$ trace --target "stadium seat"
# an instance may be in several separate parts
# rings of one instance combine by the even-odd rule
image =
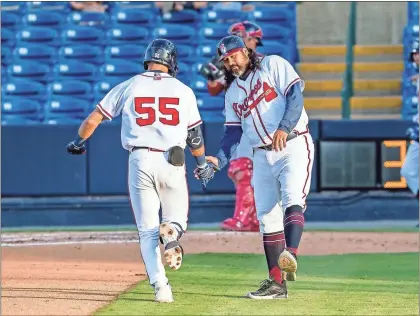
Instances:
[[[69,26],[61,32],[61,36],[63,40],[63,45],[74,44],[82,44],[101,45],[105,45],[105,39],[103,31],[93,27],[85,26],[79,26],[75,25],[73,26]]]
[[[71,9],[69,2],[61,1],[29,1],[31,2],[26,2],[28,11],[43,10],[53,10],[61,12],[64,11],[70,11]]]
[[[222,38],[228,35],[228,29],[229,27],[224,24],[207,24],[199,30],[199,38],[200,42],[205,43],[210,42],[212,43],[218,41]]]
[[[260,7],[257,9],[250,13],[252,17],[256,23],[266,22],[267,23],[279,24],[284,27],[294,27],[295,22],[294,17],[293,11],[287,8],[281,7]]]
[[[109,24],[109,18],[107,14],[106,13],[98,12],[92,12],[86,11],[82,12],[78,11],[77,11],[69,13],[67,19],[70,25],[71,24],[72,24],[80,26],[93,26],[98,28],[103,29],[107,28]]]
[[[7,71],[5,67],[4,68],[2,64],[1,69],[1,82],[2,84],[8,80]]]
[[[203,93],[203,92],[207,93],[207,81],[204,77],[197,75],[195,76],[193,76],[190,82],[190,86],[195,92],[199,93]]]
[[[293,29],[284,27],[271,24],[261,24],[263,23],[259,24],[263,31],[263,42],[265,43],[266,40],[269,40],[282,41],[282,43],[287,42],[289,42],[294,39],[292,38],[293,34],[292,30]]]
[[[8,72],[9,78],[14,79],[27,79],[42,82],[47,82],[51,80],[51,69],[48,65],[41,63],[33,61],[17,61],[8,66],[7,70]]]
[[[60,61],[72,60],[85,62],[98,65],[103,64],[104,61],[103,50],[101,47],[92,45],[84,44],[77,44],[73,45],[67,45],[61,47],[58,53]]]
[[[35,120],[24,117],[22,117],[19,115],[11,115],[3,114],[1,118],[1,125],[26,125],[24,126],[35,124],[39,124],[39,120]]]
[[[26,9],[26,4],[25,2],[15,1],[1,1],[0,4],[0,8],[2,12],[6,12],[21,13],[25,11]]]
[[[194,25],[199,20],[199,16],[196,11],[188,9],[185,9],[181,11],[175,11],[167,12],[162,14],[162,22],[164,23],[185,24]]]
[[[217,55],[216,53],[217,41],[216,41],[212,43],[207,43],[200,45],[197,49],[197,56],[202,59],[209,59]]]
[[[189,67],[186,63],[180,62],[178,62],[178,69],[177,76],[178,74],[181,78],[182,77],[190,75],[190,65]]]
[[[47,98],[47,94],[46,89],[44,85],[38,82],[25,79],[15,79],[11,80],[2,86],[2,99],[6,100],[17,97],[17,98],[32,99],[41,101],[45,101]]]
[[[176,45],[181,44],[194,45],[195,41],[195,33],[196,33],[194,28],[186,25],[178,25],[162,24],[162,25],[152,30],[152,34],[154,38],[162,38],[162,37],[174,42]]]
[[[63,18],[61,15],[54,12],[47,11],[41,10],[37,10],[39,11],[35,11],[27,13],[23,18],[23,24],[27,27],[33,26],[36,27],[48,27],[58,29],[62,27],[63,23]]]
[[[142,27],[129,26],[123,25],[115,26],[107,31],[107,45],[111,45],[134,44],[148,44],[149,38],[149,33],[147,29]]]
[[[9,47],[5,46],[3,47],[1,47],[1,63],[6,66],[11,62],[12,58],[12,51]]]
[[[2,27],[1,30],[1,44],[2,48],[6,46],[11,47],[13,47],[15,43],[15,41],[13,31],[10,30]]]
[[[2,28],[6,28],[12,30],[16,29],[16,27],[20,24],[19,21],[20,20],[18,15],[13,13],[1,11],[1,26]]]
[[[94,91],[94,95],[95,105],[101,101],[110,90],[121,82],[115,80],[109,79],[107,80],[101,80],[96,82],[93,89]]]
[[[83,119],[86,117],[87,111],[91,104],[89,101],[72,97],[66,96],[54,96],[45,103],[45,120],[57,119],[59,118],[66,117]]]
[[[206,11],[202,14],[203,22],[222,23],[232,23],[239,22],[244,20],[248,20],[248,15],[246,12],[234,10],[210,10]]]
[[[282,57],[292,63],[293,63],[292,48],[290,45],[284,45],[273,42],[269,42],[271,43],[264,43],[264,46],[259,47],[258,52],[264,55],[278,55]]]
[[[147,46],[130,44],[126,44],[124,45],[117,45],[107,46],[105,49],[105,59],[107,60],[120,59],[130,61],[137,63],[141,63],[143,60],[146,47]]]
[[[197,94],[197,101],[198,107],[200,111],[204,110],[205,111],[211,110],[221,112],[224,110],[224,97],[222,96],[212,96],[206,93],[207,94],[202,93],[204,94]]]
[[[61,80],[52,82],[47,86],[47,90],[51,99],[57,96],[62,97],[71,97],[83,99],[88,100],[93,100],[92,86],[87,82],[82,81],[78,80]]]
[[[177,56],[178,60],[188,63],[193,63],[195,59],[195,51],[192,47],[188,45],[184,45],[180,44],[181,45],[177,45]]]
[[[151,15],[154,14],[158,14],[159,12],[157,8],[155,6],[155,2],[153,1],[119,1],[111,2],[112,1],[108,2],[108,9],[110,12],[114,12],[123,9],[141,9],[147,11],[149,11]]]
[[[71,79],[74,80],[95,81],[97,77],[96,76],[97,72],[95,66],[91,64],[83,62],[71,60],[65,60],[58,63],[54,65],[54,69],[53,69],[55,80]]]
[[[42,44],[52,46],[56,46],[60,45],[59,36],[56,30],[46,27],[26,27],[26,28],[19,30],[16,36],[18,44],[26,44],[30,43],[37,44]]]
[[[192,74],[197,75],[199,75],[200,71],[201,68],[204,63],[208,61],[205,59],[201,59],[203,60],[197,60],[191,67]]]
[[[109,61],[100,67],[101,79],[107,79],[105,80],[111,79],[120,80],[120,82],[130,79],[133,76],[142,73],[144,69],[143,66],[138,63],[120,60],[113,60]]]
[[[2,119],[5,119],[5,121],[11,121],[18,118],[28,120],[28,119],[33,120],[41,120],[42,116],[41,105],[39,101],[22,98],[13,98],[8,100],[2,100]]]
[[[52,47],[44,45],[30,44],[21,44],[17,45],[13,51],[13,57],[14,61],[26,61],[41,62],[50,65],[57,61],[57,56],[56,49]]]
[[[115,26],[122,25],[128,25],[141,26],[146,27],[153,22],[155,16],[146,10],[137,8],[120,8],[113,11],[110,16],[111,20]]]

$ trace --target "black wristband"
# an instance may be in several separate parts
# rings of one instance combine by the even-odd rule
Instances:
[[[80,147],[83,146],[86,141],[86,139],[81,138],[78,134],[74,142],[76,146]]]

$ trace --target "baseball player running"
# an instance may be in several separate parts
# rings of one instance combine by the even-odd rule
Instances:
[[[269,274],[269,278],[263,281],[259,289],[247,295],[253,299],[268,299],[287,298],[287,288],[285,279],[292,280],[296,279],[297,263],[297,252],[303,231],[306,200],[309,191],[314,152],[314,145],[308,129],[308,117],[303,105],[303,95],[304,83],[287,60],[275,55],[267,56],[260,60],[253,50],[247,48],[242,39],[237,36],[227,36],[219,42],[217,50],[226,72],[226,81],[228,88],[225,96],[226,126],[225,133],[221,142],[221,148],[215,157],[207,157],[208,161],[222,169],[228,162],[233,148],[238,144],[243,133],[248,137],[253,148],[254,173],[253,178],[256,206]]]
[[[213,177],[214,171],[206,162],[203,139],[200,126],[202,122],[199,113],[195,96],[192,90],[175,78],[178,69],[176,48],[173,43],[165,39],[156,39],[149,44],[145,53],[144,66],[146,72],[137,75],[113,88],[103,99],[96,108],[80,126],[76,140],[68,144],[67,151],[71,154],[79,155],[86,151],[86,141],[104,119],[111,120],[120,115],[122,116],[121,139],[123,148],[129,151],[129,169],[128,180],[130,200],[139,234],[141,254],[143,258],[149,280],[155,291],[155,302],[173,302],[173,296],[161,259],[159,240],[163,243],[165,262],[175,271],[181,267],[183,252],[180,239],[187,227],[188,205],[189,201],[185,170],[184,149],[187,144],[197,162],[197,172],[204,185]],[[162,206],[162,223],[159,222],[159,210]]]
[[[409,189],[414,193],[418,199],[419,195],[419,178],[418,180],[419,172],[419,114],[417,109],[417,114],[413,116],[413,125],[408,129],[407,134],[408,138],[412,141],[408,149],[405,161],[401,169],[401,175],[406,179]],[[410,61],[416,63],[418,68],[420,58],[419,55],[419,40],[417,39],[413,42],[413,47],[409,57]],[[419,91],[419,74],[415,78],[417,82],[417,95],[420,99]]]
[[[241,140],[232,154],[228,172],[229,178],[234,182],[236,190],[236,198],[233,216],[223,221],[221,228],[225,230],[244,231],[259,231],[259,226],[255,208],[254,191],[251,182],[253,170],[252,155],[252,148],[247,137],[243,135]],[[223,63],[219,61],[219,57],[217,56],[201,68],[201,74],[209,80],[207,85],[210,95],[216,96],[226,89],[225,74],[223,68]],[[263,46],[262,40],[263,34],[261,27],[255,23],[248,21],[244,21],[233,24],[229,28],[228,33],[231,35],[236,35],[241,37],[247,47],[256,51],[258,46]],[[257,53],[258,56],[263,57],[263,55]]]

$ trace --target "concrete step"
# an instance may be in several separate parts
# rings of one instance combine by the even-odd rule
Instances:
[[[356,72],[402,72],[404,68],[404,65],[402,61],[394,61],[392,62],[355,62],[353,65],[353,71]],[[309,63],[303,62],[299,63],[297,67],[299,72],[305,73],[314,72],[318,73],[322,72],[333,73],[342,73],[346,70],[346,65],[344,62],[334,63]]]
[[[352,110],[350,115],[351,119],[376,119],[380,120],[389,119],[401,119],[401,115],[399,111],[389,111],[379,110],[375,111],[371,110],[372,111],[360,110]],[[341,120],[342,116],[341,109],[339,110],[307,110],[308,115],[310,120],[320,119],[329,120]]]
[[[356,110],[384,110],[384,112],[388,112],[397,110],[400,111],[402,102],[402,99],[400,95],[389,95],[387,96],[372,96],[368,97],[362,96],[355,96],[351,98],[350,103],[351,109]],[[341,97],[305,97],[304,102],[305,109],[310,110],[341,110],[342,105],[342,101]]]
[[[389,72],[354,72],[352,77],[356,80],[357,79],[371,80],[386,79],[401,80],[402,76],[402,71],[391,71]],[[306,81],[311,80],[343,80],[344,72],[302,72],[298,71],[299,75]]]
[[[401,88],[401,81],[397,79],[355,79],[353,85],[354,91],[370,91],[375,90],[390,91],[394,91],[398,92]],[[305,92],[321,91],[325,92],[334,91],[341,91],[343,87],[343,80],[337,79],[333,80],[305,80]]]

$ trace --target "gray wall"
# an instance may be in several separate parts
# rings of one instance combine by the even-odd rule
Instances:
[[[348,25],[348,18],[350,6],[350,2],[302,2],[297,5],[298,33],[298,45],[317,44],[345,44]],[[358,44],[400,44],[402,41],[402,35],[403,29],[406,23],[407,9],[407,2],[358,2],[357,7],[357,35],[356,40]]]

